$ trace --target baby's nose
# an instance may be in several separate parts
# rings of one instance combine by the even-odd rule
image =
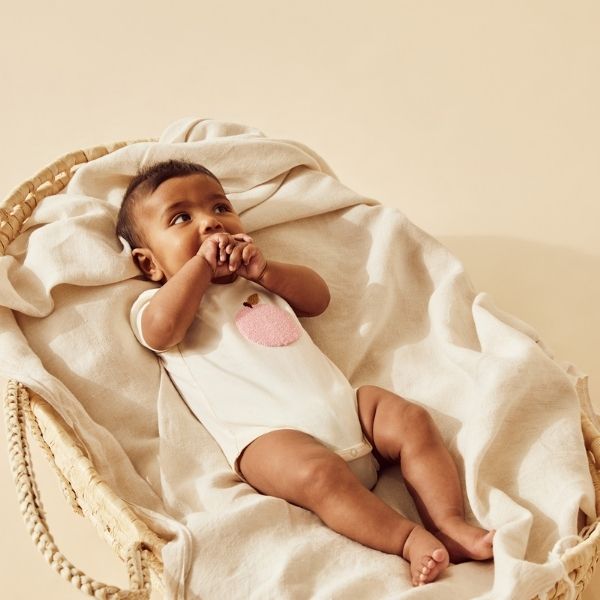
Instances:
[[[201,222],[201,232],[206,234],[207,233],[213,233],[225,230],[224,229],[224,226],[216,219],[213,217],[205,219]]]

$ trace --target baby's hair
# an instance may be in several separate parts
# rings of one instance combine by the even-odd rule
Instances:
[[[132,249],[144,246],[137,227],[134,212],[135,206],[139,200],[151,194],[165,181],[172,178],[186,176],[200,173],[211,177],[220,183],[219,179],[210,171],[202,165],[196,163],[178,160],[168,160],[141,168],[129,184],[126,191],[118,214],[116,231],[118,235],[127,241]]]

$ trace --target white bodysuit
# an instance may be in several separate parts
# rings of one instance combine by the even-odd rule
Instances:
[[[232,468],[243,479],[237,461],[246,446],[260,436],[271,431],[283,429],[299,430],[309,434],[346,460],[365,486],[372,488],[377,478],[377,462],[371,453],[372,448],[362,432],[357,412],[356,392],[338,368],[316,345],[304,329],[290,306],[284,299],[255,283],[239,276],[230,284],[211,284],[205,292],[194,320],[182,342],[166,351],[156,351],[183,399],[220,446]],[[141,330],[141,316],[151,298],[160,288],[145,290],[132,305],[130,319],[132,328],[140,343],[154,351],[144,340]]]

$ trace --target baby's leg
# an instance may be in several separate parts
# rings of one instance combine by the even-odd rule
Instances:
[[[415,501],[419,513],[426,528],[442,541],[450,553],[453,562],[468,560],[484,560],[493,557],[492,540],[495,532],[466,524],[461,486],[457,469],[432,419],[426,410],[385,389],[374,386],[363,386],[358,391],[359,417],[365,434],[384,462],[400,463],[405,482]]]
[[[432,581],[448,564],[448,554],[441,542],[421,527],[399,514],[362,485],[343,459],[309,435],[299,431],[286,429],[271,432],[260,437],[246,447],[239,460],[240,471],[249,483],[261,493],[281,498],[312,511],[330,528],[364,545],[387,553],[400,555],[422,567],[432,562],[428,575],[413,583]]]

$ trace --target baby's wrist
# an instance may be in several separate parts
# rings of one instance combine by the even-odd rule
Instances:
[[[196,260],[200,267],[203,273],[210,279],[215,275],[215,271],[209,261],[203,256],[197,253],[191,260]]]
[[[257,283],[261,283],[261,281],[264,277],[267,270],[268,265],[268,261],[265,261],[265,265],[258,277],[256,277],[254,281]]]

